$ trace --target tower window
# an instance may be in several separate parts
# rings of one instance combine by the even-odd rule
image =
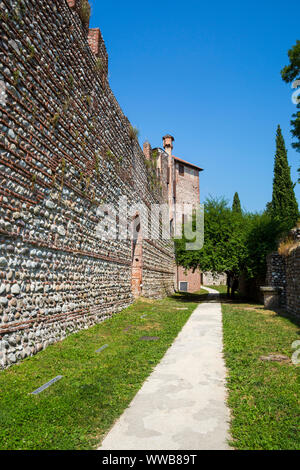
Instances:
[[[183,164],[179,164],[179,175],[184,176],[184,165]]]

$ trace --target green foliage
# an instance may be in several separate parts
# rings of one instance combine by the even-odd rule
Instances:
[[[176,254],[176,263],[187,269],[199,269],[216,273],[228,271],[237,274],[245,271],[249,278],[266,275],[266,255],[275,250],[282,234],[286,228],[284,224],[265,213],[261,214],[251,214],[232,211],[224,199],[209,198],[205,202],[204,245],[202,249],[197,251],[186,251],[185,247],[186,241],[183,235],[182,240],[175,240]]]
[[[284,223],[287,230],[291,229],[296,223],[299,217],[299,211],[297,202],[294,191],[294,185],[292,182],[290,172],[290,168],[288,164],[287,153],[280,126],[278,126],[276,138],[276,150],[274,170],[272,205],[272,214],[273,218],[281,223]]]
[[[95,156],[95,169],[97,176],[98,178],[99,176],[100,170],[99,166],[100,162],[100,158],[98,153],[96,153]]]
[[[233,212],[241,214],[242,212],[241,205],[238,193],[236,192],[234,196],[233,202],[232,209]]]
[[[223,294],[220,297],[221,301],[223,299],[225,294],[227,294],[227,285],[221,285],[217,286],[214,285],[210,286],[205,286],[210,288],[216,290],[221,294]]]
[[[37,113],[38,109],[36,105],[34,105],[32,111],[33,116],[35,117]]]
[[[115,156],[109,148],[106,152],[106,156],[109,157],[107,158],[113,161],[115,161]]]
[[[132,141],[137,140],[139,135],[139,131],[136,127],[130,126],[129,131],[129,137],[131,142],[134,142]]]
[[[264,213],[270,215],[272,214],[272,202],[268,202],[266,205]]]
[[[91,8],[89,3],[88,0],[83,0],[79,11],[79,15],[82,22],[84,26],[88,26],[89,24],[91,13]]]
[[[103,72],[104,68],[103,62],[101,58],[97,58],[96,61],[95,68],[96,72],[100,72],[99,73]]]
[[[151,190],[159,189],[161,188],[160,179],[158,178],[157,171],[157,165],[158,151],[156,150],[152,152],[150,158],[151,159],[145,159],[145,164],[148,171],[148,177],[150,182],[150,186]]]
[[[56,128],[58,124],[60,118],[60,114],[59,113],[55,113],[53,117],[51,118],[50,123],[53,127],[54,128]]]
[[[282,79],[287,83],[289,83],[296,79],[300,77],[300,40],[297,40],[296,43],[288,52],[289,59],[290,63],[289,65],[284,67],[281,72]]]
[[[92,97],[89,95],[87,95],[83,97],[83,101],[89,106],[87,107],[90,107],[92,103]]]
[[[8,11],[5,11],[1,10],[0,15],[0,19],[4,22],[2,23],[7,23],[9,18],[9,16],[7,12]]]
[[[74,79],[72,75],[70,74],[68,77],[68,85],[71,87],[69,88],[73,88],[74,84]]]
[[[52,345],[37,355],[27,359],[22,364],[0,372],[1,407],[0,412],[0,449],[49,450],[81,450],[97,448],[101,440],[130,403],[146,379],[165,354],[197,305],[197,300],[187,301],[182,295],[157,301],[140,300],[114,317],[91,328],[72,335],[63,341]],[[63,376],[61,380],[37,396],[30,394],[37,388],[59,374]],[[158,336],[160,340],[153,342],[140,341],[140,336]],[[110,346],[99,354],[95,351],[106,343]],[[128,332],[124,331],[129,325],[133,326]],[[185,310],[178,310],[184,302]],[[140,317],[148,313],[146,319]]]
[[[280,238],[285,229],[284,225],[270,216],[269,214],[264,213],[262,214],[247,215],[246,233],[245,242],[246,249],[244,261],[244,267],[249,278],[260,277],[264,277],[266,274],[267,265],[266,264],[266,256],[276,249]]]
[[[185,245],[186,241],[184,237],[180,240],[175,240],[176,250],[176,256],[177,264],[186,268],[199,269],[203,271],[211,271],[218,273],[226,271],[239,272],[245,256],[245,220],[241,214],[233,212],[228,206],[228,203],[223,198],[219,199],[209,198],[205,202],[205,214],[204,245],[202,249],[197,251],[185,251]]]
[[[24,14],[26,11],[26,5],[24,1],[22,0],[18,0],[18,7],[19,7],[22,14]]]
[[[241,450],[300,450],[299,432],[300,426],[299,403],[299,367],[289,363],[268,362],[260,360],[260,356],[267,356],[272,353],[284,355],[291,358],[293,351],[291,344],[299,338],[299,328],[289,320],[281,317],[272,312],[263,310],[263,306],[253,305],[237,305],[223,304],[224,355],[228,372],[227,382],[229,391],[228,404],[231,409],[232,418],[231,423],[232,447]]]
[[[281,72],[282,78],[285,82],[290,83],[297,79],[300,80],[300,40],[297,40],[296,43],[288,52],[290,63],[289,65],[284,67]],[[298,140],[292,144],[295,149],[300,153],[300,111],[293,114],[293,120],[291,120],[291,124],[292,128],[291,132],[293,136]],[[296,108],[300,109],[300,103],[298,103]],[[300,167],[298,170],[300,176]],[[300,183],[300,177],[299,180]]]
[[[36,174],[33,174],[31,180],[31,188],[33,192],[35,190],[35,186],[37,177]]]
[[[63,107],[64,112],[67,112],[69,109],[71,101],[70,97],[66,97]]]
[[[13,79],[14,85],[17,85],[19,81],[20,73],[20,72],[17,68],[15,71],[14,69],[13,75]]]
[[[35,57],[36,51],[34,46],[30,44],[28,47],[29,54],[28,59],[29,60],[31,60]]]

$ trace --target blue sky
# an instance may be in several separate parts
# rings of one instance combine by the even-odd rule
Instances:
[[[281,125],[288,149],[289,162],[292,168],[292,178],[296,182],[300,156],[291,146],[290,119],[296,108],[291,100],[292,88],[281,80],[280,69],[288,63],[287,51],[300,38],[299,27],[300,4],[295,2],[261,0],[229,1],[168,0],[145,2],[134,0],[127,2],[119,0],[108,2],[90,0],[92,7],[91,27],[100,27],[109,53],[109,77],[111,87],[125,114],[140,131],[140,143],[149,140],[153,147],[162,146],[162,137],[166,132],[175,136],[174,154],[206,169],[200,176],[201,202],[207,195],[222,196],[232,200],[235,190],[239,193],[242,205],[246,210],[259,211],[271,200],[276,128]],[[297,197],[300,202],[300,184],[295,189]]]

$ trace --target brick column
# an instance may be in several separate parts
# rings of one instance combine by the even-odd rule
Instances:
[[[105,78],[107,77],[108,73],[108,56],[106,48],[101,32],[99,28],[90,28],[88,32],[88,41],[90,48],[95,56],[96,57],[101,60],[102,73],[104,74]]]
[[[143,145],[143,152],[145,156],[146,159],[149,160],[151,159],[151,154],[152,150],[151,146],[149,142],[145,142]]]
[[[76,7],[76,0],[67,0],[69,7],[73,9]]]
[[[173,192],[174,188],[173,184],[174,180],[174,167],[172,154],[174,138],[170,135],[167,135],[163,137],[163,146],[165,151],[168,155],[168,170],[169,174],[168,183],[168,195],[170,214],[170,220],[174,219],[173,220],[174,228],[175,230],[175,217],[173,203],[174,194]]]

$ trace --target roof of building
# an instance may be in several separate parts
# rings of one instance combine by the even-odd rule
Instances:
[[[184,160],[180,158],[176,157],[173,155],[172,157],[177,161],[193,168],[195,168],[200,171],[204,171],[203,169],[198,166]]]
[[[171,138],[173,142],[174,140],[175,142],[175,139],[172,135],[168,134],[166,134],[163,138],[163,140],[167,138]]]

